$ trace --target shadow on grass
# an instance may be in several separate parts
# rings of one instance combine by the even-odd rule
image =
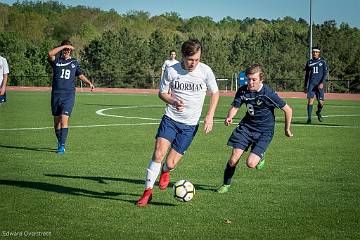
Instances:
[[[4,180],[0,179],[0,185],[14,186],[16,187],[32,189],[63,194],[67,194],[77,196],[89,197],[94,198],[112,200],[116,200],[130,203],[135,205],[136,201],[135,200],[131,200],[115,198],[114,197],[123,195],[140,197],[140,195],[136,194],[116,192],[107,192],[109,191],[102,192],[98,192],[84,189],[80,188],[68,187],[60,185],[48,183],[40,182],[26,181],[8,180]],[[159,202],[151,202],[152,205],[165,206],[176,206],[176,204],[165,203]]]
[[[4,185],[13,186],[24,188],[35,189],[50,192],[60,193],[65,194],[81,196],[92,197],[104,199],[107,199],[118,200],[110,197],[121,195],[123,195],[123,193],[108,192],[97,192],[79,188],[69,187],[59,185],[55,184],[40,182],[27,181],[5,180],[0,180],[0,185]]]
[[[107,181],[117,181],[130,183],[135,184],[139,184],[144,185],[144,180],[135,179],[123,178],[106,177],[94,176],[73,176],[57,174],[45,174],[45,176],[52,177],[66,178],[77,179],[83,179],[88,180],[95,181],[102,184],[107,184],[106,180]],[[214,186],[208,185],[198,184],[194,184],[194,186],[197,190],[201,190],[214,191]],[[168,187],[168,188],[172,188],[173,184],[171,182]]]
[[[321,122],[321,123],[316,119],[317,120],[313,120],[311,124],[307,124],[306,121],[307,120],[303,121],[296,120],[291,123],[293,125],[301,125],[312,126],[316,126],[333,127],[350,127],[347,125],[333,124]],[[276,120],[276,123],[284,123],[286,122],[282,119],[278,119],[280,120]]]
[[[56,150],[52,148],[43,148],[35,147],[37,148],[33,147],[26,147],[14,146],[4,145],[0,145],[0,148],[2,148],[17,149],[31,151],[49,152],[56,152]]]

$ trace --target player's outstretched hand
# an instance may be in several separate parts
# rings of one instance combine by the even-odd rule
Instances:
[[[224,122],[225,125],[228,126],[232,124],[233,120],[232,118],[226,118]]]
[[[90,84],[90,90],[93,91],[94,91],[95,87],[93,84]]]
[[[288,137],[293,137],[293,134],[290,129],[285,129],[285,135]]]
[[[208,132],[212,131],[213,125],[213,117],[207,116],[206,116],[204,120],[204,132],[206,133],[210,133]]]

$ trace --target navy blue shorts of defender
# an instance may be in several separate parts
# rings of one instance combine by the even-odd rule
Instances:
[[[310,86],[307,92],[307,98],[314,98],[316,95],[316,99],[319,100],[324,100],[324,95],[325,91],[324,88],[320,89],[317,85],[313,86],[315,85],[310,85]]]
[[[65,115],[70,116],[75,102],[75,92],[71,92],[67,93],[52,93],[51,100],[51,105],[52,115],[55,116]]]
[[[246,126],[240,125],[236,128],[235,128],[233,132],[228,141],[227,145],[230,146],[234,148],[241,149],[247,151],[250,146],[251,146],[251,152],[262,158],[264,157],[265,152],[273,137],[274,132],[272,131],[261,132],[253,131],[249,130]]]
[[[181,123],[175,121],[168,117],[169,116],[164,115],[159,126],[157,133],[156,138],[160,137],[168,140],[171,144],[171,148],[172,148],[177,152],[183,155],[190,145],[192,141],[196,134],[199,125],[188,125]]]

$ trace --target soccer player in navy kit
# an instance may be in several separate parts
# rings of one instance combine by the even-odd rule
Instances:
[[[238,125],[233,131],[229,139],[227,144],[233,148],[231,156],[225,168],[223,185],[217,191],[220,193],[225,193],[229,191],[232,178],[239,160],[243,153],[251,146],[251,151],[247,159],[247,167],[261,169],[264,165],[264,155],[266,150],[272,139],[274,132],[275,120],[274,109],[278,108],[283,110],[285,115],[285,136],[292,137],[293,135],[290,129],[292,114],[292,109],[269,87],[263,84],[264,78],[264,72],[262,66],[258,64],[254,64],[246,70],[246,75],[248,79],[248,85],[241,86],[237,91],[231,107],[224,122],[227,127],[231,124],[239,108],[244,104],[247,108],[247,112]]]
[[[53,69],[53,75],[51,97],[51,106],[52,114],[54,117],[54,130],[58,141],[57,152],[62,155],[65,151],[65,145],[68,133],[68,123],[75,101],[75,90],[76,92],[75,83],[76,77],[88,84],[93,91],[94,85],[86,78],[81,69],[79,63],[76,59],[71,58],[71,53],[74,49],[70,41],[64,40],[59,47],[57,47],[49,51],[48,56],[48,60]],[[60,51],[62,53],[57,56]]]
[[[199,121],[207,91],[210,96],[210,105],[204,121],[204,132],[208,133],[212,130],[213,124],[213,119],[218,101],[219,97],[218,88],[214,74],[210,67],[200,61],[202,47],[199,41],[195,39],[190,39],[182,44],[182,61],[166,68],[160,84],[159,96],[166,104],[165,112],[158,129],[153,155],[150,161],[146,172],[145,189],[143,194],[140,199],[136,202],[136,206],[146,206],[152,197],[154,183],[161,171],[159,183],[159,188],[165,191],[170,181],[170,172],[178,163],[190,145],[197,132],[199,125]],[[162,166],[162,162],[166,155],[166,160]]]
[[[311,125],[311,119],[313,107],[314,99],[315,95],[318,102],[316,114],[320,122],[322,122],[323,118],[321,114],[322,109],[324,105],[324,85],[326,80],[328,69],[326,62],[323,58],[320,57],[320,48],[316,47],[312,49],[312,58],[306,63],[305,70],[306,71],[305,78],[304,91],[307,95],[308,102],[307,103],[307,123]]]

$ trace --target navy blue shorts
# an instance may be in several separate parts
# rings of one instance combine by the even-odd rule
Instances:
[[[70,116],[75,102],[75,93],[73,92],[69,93],[52,93],[51,100],[51,107],[52,115],[55,116],[65,115]]]
[[[168,117],[169,116],[164,115],[159,126],[156,136],[156,138],[160,137],[168,140],[171,144],[171,148],[172,148],[177,152],[183,155],[186,151],[190,145],[197,132],[198,128],[199,125],[188,125],[181,123],[175,121]]]
[[[261,132],[251,131],[245,126],[243,125],[239,125],[239,126],[235,128],[233,132],[228,141],[227,145],[232,147],[235,148],[245,150],[246,152],[251,145],[251,152],[262,158],[264,157],[265,152],[273,137],[274,132],[272,131]]]
[[[0,103],[2,103],[6,102],[6,93],[5,91],[4,95],[0,95]]]
[[[318,88],[318,85],[310,85],[307,91],[307,96],[308,100],[310,98],[314,98],[316,95],[316,99],[319,100],[324,100],[324,91],[325,93],[324,87],[321,89]]]

